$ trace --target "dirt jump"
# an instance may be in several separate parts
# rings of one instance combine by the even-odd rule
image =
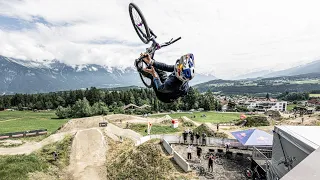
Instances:
[[[101,129],[93,128],[91,129],[81,130],[77,132],[73,140],[70,158],[70,164],[67,170],[73,175],[74,179],[84,180],[87,179],[92,179],[97,180],[102,179],[106,179],[106,171],[105,167],[106,155],[107,145],[103,133],[99,130]]]

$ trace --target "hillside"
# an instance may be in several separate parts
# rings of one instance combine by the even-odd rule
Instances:
[[[315,73],[319,73],[320,71],[320,60],[319,60],[295,67],[280,71],[273,72],[265,75],[264,77],[270,77],[287,76],[291,76],[303,74]]]
[[[245,79],[262,78],[275,77],[284,76],[294,76],[303,74],[318,73],[320,72],[320,60],[319,60],[311,62],[287,69],[278,71],[275,71],[271,69],[262,70],[249,72],[249,73],[242,74],[236,77],[232,78],[234,80],[241,80]]]
[[[208,90],[215,92],[221,92],[227,94],[246,94],[244,93],[253,94],[267,93],[278,94],[286,91],[291,92],[300,92],[309,91],[313,90],[320,89],[320,73],[312,73],[308,74],[305,74],[293,76],[284,76],[268,78],[256,79],[240,80],[215,80],[193,86],[201,92],[205,92]]]

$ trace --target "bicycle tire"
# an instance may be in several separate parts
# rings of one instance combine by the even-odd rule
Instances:
[[[203,159],[206,160],[210,157],[208,156],[210,155],[206,154],[204,156],[203,154]]]
[[[141,11],[138,7],[138,6],[133,3],[130,3],[129,6],[129,12],[131,21],[136,32],[143,43],[148,44],[150,41],[151,36],[150,35],[150,30],[144,17]],[[145,31],[145,34],[142,33],[144,32],[140,32],[136,24],[135,20],[133,16],[133,9],[137,12],[142,22],[141,22],[144,27]]]
[[[205,178],[210,179],[215,179],[214,175],[212,174],[214,173],[206,172]]]
[[[142,72],[139,72],[140,77],[143,83],[147,88],[151,88],[152,86],[152,81],[151,77],[147,77],[142,74]],[[148,66],[144,61],[140,62],[143,64],[143,68],[147,67]]]
[[[221,159],[219,158],[218,158],[214,160],[215,164],[220,165],[224,164],[223,163]]]

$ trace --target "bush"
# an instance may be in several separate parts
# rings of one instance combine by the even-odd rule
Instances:
[[[251,116],[246,118],[247,122],[245,126],[251,127],[254,126],[269,126],[270,124],[268,120],[267,121],[267,117],[263,116]]]
[[[57,118],[63,119],[72,117],[72,111],[69,105],[67,108],[62,108],[64,107],[60,106],[56,109],[56,113],[55,114],[59,117]]]
[[[207,125],[203,124],[201,124],[201,125],[194,129],[193,132],[196,133],[198,132],[201,136],[203,134],[201,133],[206,133],[206,134],[208,137],[213,136],[214,136],[214,131],[210,129]]]
[[[248,108],[243,106],[236,106],[236,110],[239,112],[249,112]]]
[[[182,123],[182,126],[187,127],[194,127],[195,126],[193,122],[185,121]]]

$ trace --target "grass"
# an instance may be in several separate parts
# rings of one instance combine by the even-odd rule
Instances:
[[[137,147],[133,145],[133,143],[125,139],[123,143],[116,143],[108,139],[108,153],[106,166],[107,168],[107,179],[168,179],[172,180],[181,179],[195,179],[195,173],[191,172],[187,173],[183,172],[181,168],[175,165],[171,158],[173,156],[167,156],[163,151],[163,149],[159,143],[159,140],[149,141]]]
[[[46,171],[49,167],[47,163],[42,159],[36,155],[34,154],[30,154],[32,155],[25,155],[5,156],[0,156],[0,180],[8,180],[12,179],[19,180],[26,179],[27,175],[29,172],[40,171]]]
[[[28,179],[28,174],[38,172],[44,172],[49,175],[58,174],[55,172],[50,172],[51,167],[55,167],[60,170],[61,170],[67,166],[69,162],[70,147],[72,140],[72,136],[66,136],[62,141],[51,144],[44,147],[40,150],[29,155],[16,155],[0,156],[0,180],[21,180]],[[59,155],[59,159],[57,161],[53,161],[52,151],[57,151]]]
[[[320,97],[320,94],[309,94],[309,97]]]
[[[287,107],[287,111],[291,111],[296,105],[297,104],[289,104]]]
[[[67,122],[67,120],[65,119],[57,119],[57,116],[55,115],[55,111],[43,112],[21,111],[3,111],[1,112],[0,113],[0,134],[4,133],[30,130],[41,129],[47,129],[49,134],[55,131],[63,124]]]
[[[176,133],[182,131],[181,126],[178,128],[172,128],[171,126],[167,125],[152,125],[152,127],[150,133],[153,134],[171,134]],[[130,127],[131,130],[135,131],[140,134],[144,136],[148,135],[147,134],[146,129],[147,129],[147,125],[145,124],[131,124]]]
[[[204,123],[204,122],[217,123],[223,123],[232,121],[240,118],[240,113],[230,113],[212,112],[193,112],[193,114],[185,113],[179,113],[167,114],[168,115],[173,118],[179,118],[183,116],[185,116],[189,118],[194,115],[196,116],[196,118],[192,118],[193,121]],[[162,117],[166,115],[166,114],[163,114],[159,115],[154,115],[154,117]],[[207,116],[205,117],[201,117],[204,113]]]

